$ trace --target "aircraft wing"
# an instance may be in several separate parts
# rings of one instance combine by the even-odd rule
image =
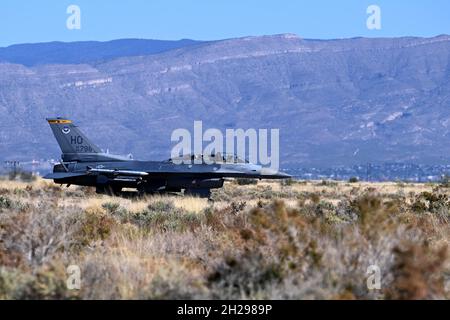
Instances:
[[[74,177],[83,176],[86,174],[84,173],[65,172],[55,172],[46,175],[42,178],[47,179],[61,179]]]

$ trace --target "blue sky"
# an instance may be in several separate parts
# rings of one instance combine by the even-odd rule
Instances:
[[[398,36],[434,36],[440,34],[450,34],[450,0],[371,0],[313,0],[309,1],[295,0],[131,0],[124,1],[102,0],[41,0],[37,1],[11,0],[0,0],[0,46],[22,43],[54,41],[105,40],[124,38],[176,39],[187,38],[202,40],[222,39],[242,36],[284,33],[295,33],[305,38],[315,38],[324,39],[363,36],[371,37]],[[381,8],[382,30],[368,30],[366,26],[367,15],[366,10],[370,4],[376,4]],[[81,30],[68,30],[66,26],[67,15],[66,10],[70,4],[78,5],[81,10]]]

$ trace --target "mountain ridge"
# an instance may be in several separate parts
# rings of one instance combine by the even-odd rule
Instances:
[[[203,42],[187,39],[183,39],[174,41],[146,39],[134,39],[120,39],[108,41],[86,41],[66,42],[58,41],[39,43],[16,44],[0,48],[0,62],[7,62],[21,64],[29,67],[38,65],[49,64],[75,64],[108,60],[123,56],[150,55],[192,45],[198,44]],[[30,50],[35,51],[32,56],[29,54]]]
[[[336,40],[308,40],[288,34],[260,37],[246,37],[193,44],[149,55],[127,56],[81,64],[43,64],[30,67],[0,62],[0,153],[5,158],[56,157],[60,153],[43,118],[56,115],[71,117],[102,147],[118,153],[132,153],[139,158],[169,158],[171,145],[170,134],[176,128],[192,129],[194,120],[204,120],[204,128],[280,128],[280,148],[282,165],[287,167],[346,165],[371,162],[408,162],[430,164],[448,163],[450,150],[447,142],[450,130],[450,36],[393,38],[360,38]]]

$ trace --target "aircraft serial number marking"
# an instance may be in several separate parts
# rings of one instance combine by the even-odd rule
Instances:
[[[92,147],[88,146],[76,146],[75,149],[76,152],[85,153],[91,153],[93,152]]]

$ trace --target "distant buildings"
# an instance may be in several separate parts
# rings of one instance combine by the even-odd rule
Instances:
[[[386,163],[382,164],[375,164],[357,165],[349,167],[319,168],[292,168],[285,171],[298,179],[311,180],[329,179],[334,180],[348,180],[353,177],[357,178],[361,181],[369,181],[373,182],[388,181],[423,182],[434,182],[442,180],[446,176],[450,176],[450,165],[422,165],[395,163]]]
[[[7,160],[3,161],[3,165],[0,169],[0,174],[6,174],[10,172],[18,171],[22,171],[31,172],[39,175],[42,173],[46,173],[51,171],[54,164],[58,162],[53,159],[42,159],[38,160],[32,159],[34,160],[27,161]]]

